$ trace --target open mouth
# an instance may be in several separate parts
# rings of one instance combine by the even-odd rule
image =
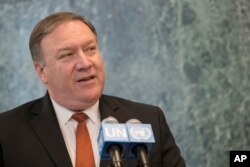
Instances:
[[[96,77],[92,76],[88,76],[90,77],[86,77],[78,80],[77,82],[86,82],[94,79]]]

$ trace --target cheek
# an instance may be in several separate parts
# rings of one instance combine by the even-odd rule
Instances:
[[[103,64],[100,66],[100,67],[99,71],[101,84],[104,85],[105,83],[105,72]]]
[[[69,69],[65,66],[54,66],[54,68],[52,68],[49,70],[47,72],[48,79],[57,83],[60,84],[60,81],[65,80],[67,80],[68,76],[69,78],[70,73]]]
[[[98,63],[96,63],[98,70],[105,72],[104,71],[104,66],[103,61],[100,55],[98,59],[98,60],[95,61]]]
[[[72,77],[73,76],[72,71],[71,69],[63,68],[59,70],[57,74],[59,75],[57,77],[58,81],[70,82]]]

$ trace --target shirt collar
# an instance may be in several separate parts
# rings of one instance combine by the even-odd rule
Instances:
[[[62,106],[56,102],[55,101],[52,97],[50,97],[56,114],[58,120],[60,124],[65,125],[66,125],[71,118],[72,116],[75,112],[66,108]],[[101,121],[99,109],[99,99],[95,104],[88,108],[83,111],[82,112],[86,114],[93,123],[99,125]]]

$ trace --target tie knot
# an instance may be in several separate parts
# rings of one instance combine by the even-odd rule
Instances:
[[[79,122],[81,122],[85,121],[88,117],[86,114],[82,113],[76,113],[72,115],[72,118]]]

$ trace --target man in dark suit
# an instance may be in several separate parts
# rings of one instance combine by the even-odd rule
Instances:
[[[48,91],[44,97],[25,104],[7,112],[0,114],[0,167],[85,167],[78,164],[78,140],[76,135],[79,123],[71,117],[76,113],[84,113],[87,118],[84,123],[87,128],[87,135],[92,148],[91,153],[92,165],[87,165],[86,167],[100,166],[104,167],[110,165],[110,160],[100,160],[98,152],[97,139],[100,122],[107,117],[111,116],[117,119],[121,124],[132,118],[136,118],[143,123],[151,124],[156,141],[149,156],[150,166],[157,167],[184,167],[185,163],[176,144],[164,117],[163,113],[158,107],[134,102],[119,98],[102,94],[104,88],[105,78],[103,63],[99,51],[96,31],[91,23],[81,16],[67,12],[61,12],[49,16],[40,21],[36,26],[33,31],[30,38],[30,48],[36,72],[38,73],[40,79],[47,87]],[[124,160],[123,166],[137,166],[137,160]],[[82,154],[80,159],[84,159],[86,152]],[[84,146],[81,150],[85,150]]]

